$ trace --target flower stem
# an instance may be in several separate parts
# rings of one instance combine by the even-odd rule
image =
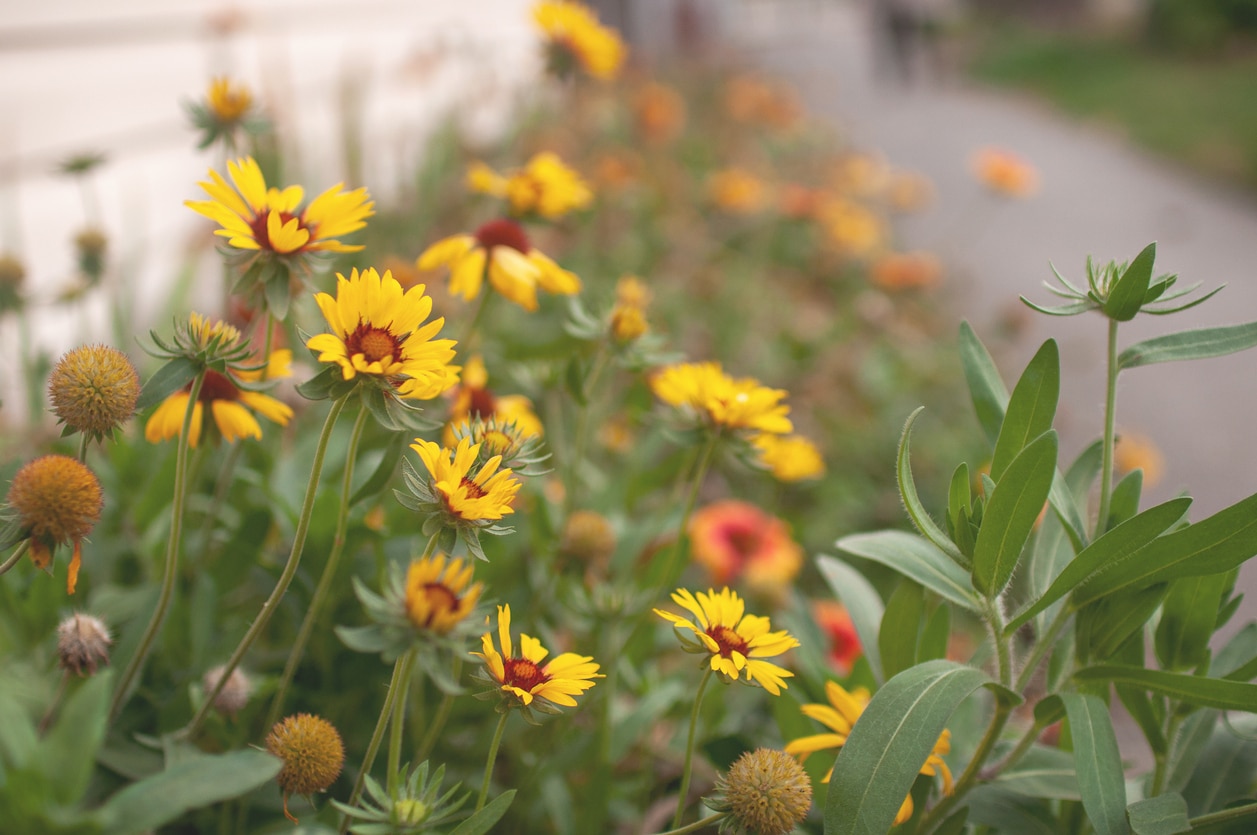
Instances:
[[[1108,327],[1106,389],[1102,459],[1098,517],[1096,521],[1095,538],[1099,538],[1107,528],[1114,464],[1116,388],[1118,371],[1117,364],[1117,340],[1118,322],[1110,319]]]
[[[0,575],[5,574],[14,567],[27,552],[31,540],[27,539],[17,545],[10,557],[0,564]]]
[[[709,666],[704,672],[696,693],[691,715],[677,808],[671,825],[673,829],[679,828],[686,805],[691,776],[693,753],[696,734],[696,730],[702,698],[713,671]]]
[[[485,806],[489,789],[493,769],[505,727],[509,714],[509,710],[502,713],[493,737],[487,758],[486,767],[480,791],[475,809],[477,812]]]
[[[334,540],[320,579],[289,653],[288,659],[280,679],[265,726],[270,728],[279,718],[285,696],[301,660],[315,624],[321,614],[331,589],[345,544],[355,459],[368,413],[367,408],[361,408],[355,421],[347,449]]]
[[[365,779],[370,771],[392,714],[393,703],[400,688],[399,683],[405,674],[409,659],[414,655],[412,650],[396,660],[383,705],[347,805],[353,808],[357,804],[365,784]],[[347,813],[342,819],[339,831],[340,835],[345,835],[350,825],[350,818]]]
[[[172,598],[175,584],[187,487],[188,456],[190,445],[190,430],[196,408],[199,404],[199,396],[207,372],[203,370],[193,379],[176,448],[176,466],[172,504],[172,520],[166,552],[164,574],[157,606],[135,652],[124,671],[114,692],[109,713],[111,719],[117,716],[143,666],[159,631]]]
[[[295,532],[290,554],[278,581],[253,623],[231,656],[212,691],[206,694],[203,704],[185,730],[187,736],[194,736],[211,709],[214,701],[234,670],[238,667],[244,655],[265,628],[296,573],[311,520],[314,502],[332,430],[350,395],[346,395],[333,402],[324,424],[315,452],[302,509]]]
[[[714,432],[703,449],[696,466],[691,487],[685,504],[676,539],[670,552],[661,578],[659,592],[661,593],[673,584],[684,565],[682,560],[687,539],[688,524],[696,503],[697,497],[710,465],[720,435]]]
[[[729,816],[729,812],[720,812],[681,827],[669,830],[659,835],[690,835],[701,831],[717,824]]]

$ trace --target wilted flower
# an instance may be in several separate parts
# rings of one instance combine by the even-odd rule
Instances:
[[[801,548],[793,539],[785,522],[748,503],[735,500],[725,500],[708,505],[696,511],[690,520],[689,533],[694,560],[706,569],[713,584],[725,585],[743,579],[752,590],[771,595],[779,592],[791,582],[802,567],[803,557]]]
[[[98,440],[110,434],[133,416],[140,391],[139,378],[134,366],[122,352],[107,346],[84,346],[71,350],[60,359],[50,374],[48,388],[53,411],[69,431],[80,432],[90,438]]]
[[[776,434],[789,433],[793,427],[788,417],[789,407],[781,402],[786,396],[786,391],[766,388],[753,378],[733,378],[723,372],[718,362],[686,363],[664,367],[650,378],[650,386],[655,395],[665,402],[693,414],[702,422],[716,429],[749,429]]]
[[[810,753],[843,747],[852,729],[870,701],[870,694],[863,687],[849,692],[834,681],[828,681],[825,688],[829,704],[804,704],[801,709],[806,716],[820,722],[828,728],[830,732],[799,738],[786,745],[785,752],[805,759]],[[950,732],[945,728],[918,773],[929,776],[943,775],[944,794],[951,794],[953,787],[951,771],[942,757],[950,752]],[[894,821],[897,826],[912,817],[913,803],[910,795],[905,798]],[[822,782],[828,783],[832,772],[832,767]]]
[[[783,482],[797,482],[821,477],[825,472],[825,465],[819,451],[813,442],[800,435],[780,435],[769,433],[761,433],[751,438],[751,443],[759,451],[758,462],[769,470],[775,478]]]
[[[468,184],[471,190],[507,199],[513,215],[536,215],[548,219],[556,219],[574,210],[588,206],[593,196],[588,186],[578,173],[563,163],[556,153],[542,152],[533,156],[524,168],[501,175],[482,163],[475,163],[468,173]]]
[[[108,629],[101,620],[92,616],[77,613],[65,619],[58,625],[57,632],[58,639],[57,650],[61,668],[80,676],[95,674],[98,664],[109,664],[109,650],[112,640]]]
[[[417,265],[420,270],[429,270],[444,266],[450,270],[450,293],[469,301],[478,296],[486,274],[492,287],[509,300],[530,311],[538,308],[537,289],[553,293],[570,295],[580,292],[581,282],[575,274],[561,268],[551,259],[532,246],[524,229],[513,220],[499,219],[482,224],[474,234],[451,236],[435,243],[419,256]]]
[[[600,24],[595,14],[584,4],[570,0],[543,0],[533,7],[533,18],[547,39],[550,68],[558,77],[567,77],[577,66],[592,77],[605,81],[613,80],[618,74],[626,55],[627,49],[615,30]]]
[[[283,761],[283,766],[276,778],[283,793],[284,815],[295,823],[297,819],[288,812],[287,803],[289,794],[309,795],[326,790],[334,783],[342,770],[345,752],[340,734],[330,722],[316,715],[300,713],[281,720],[273,727],[266,739],[266,750]]]
[[[498,606],[497,643],[495,647],[493,632],[482,635],[482,652],[472,653],[482,659],[486,673],[502,697],[504,706],[536,709],[548,713],[558,713],[557,707],[575,707],[575,698],[595,685],[595,679],[603,677],[592,657],[563,653],[542,664],[550,652],[535,638],[521,632],[517,656],[510,630],[511,615],[509,606]]]
[[[1031,164],[1015,154],[1004,149],[993,147],[985,147],[976,152],[972,159],[972,169],[978,180],[993,193],[1003,196],[1018,198],[1031,196],[1037,191],[1039,183],[1038,173]]]
[[[808,816],[812,802],[812,787],[809,779],[799,762],[783,751],[761,748],[743,754],[716,783],[717,795],[706,804],[715,811],[728,812],[730,816],[721,821],[719,831],[745,835],[787,835]]]
[[[748,683],[758,684],[775,696],[788,686],[783,679],[794,676],[792,672],[762,659],[778,656],[800,645],[786,630],[772,632],[769,618],[745,613],[745,602],[727,586],[718,593],[713,590],[696,595],[685,589],[679,589],[671,595],[672,600],[690,613],[694,620],[656,608],[654,613],[671,623],[686,652],[708,655],[710,668],[728,682],[735,682],[742,678]]]
[[[841,603],[833,600],[815,600],[812,605],[813,616],[821,631],[829,640],[828,656],[841,675],[849,675],[856,661],[863,655],[863,648],[848,611]]]
[[[103,505],[103,497],[99,482],[91,470],[75,458],[53,454],[32,460],[17,470],[5,500],[17,513],[19,526],[29,540],[31,558],[36,567],[43,569],[50,564],[56,547],[72,543],[73,550],[67,576],[67,594],[74,594],[81,562],[81,543],[99,520]]]

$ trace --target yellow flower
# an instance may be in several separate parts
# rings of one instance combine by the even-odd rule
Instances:
[[[417,439],[410,447],[417,452],[431,476],[435,488],[441,495],[447,511],[453,516],[462,521],[496,520],[514,512],[512,505],[521,485],[510,469],[500,468],[501,456],[493,456],[476,470],[481,444],[472,444],[470,438],[462,438],[455,450],[443,448],[433,442]]]
[[[229,444],[243,437],[261,438],[261,428],[251,409],[276,424],[285,427],[293,415],[291,407],[274,397],[241,388],[236,382],[253,382],[265,379],[278,379],[291,376],[291,350],[284,349],[272,352],[265,370],[253,371],[231,371],[225,374],[208,369],[194,408],[188,444],[196,449],[202,432],[205,406],[209,407],[218,431]],[[156,408],[146,424],[145,437],[151,444],[177,437],[181,430],[191,390],[190,382],[184,389],[169,396]]]
[[[444,318],[438,318],[424,324],[432,310],[432,299],[425,294],[425,285],[415,285],[405,292],[388,271],[381,277],[373,267],[360,273],[355,268],[348,279],[338,273],[336,297],[318,292],[316,300],[332,332],[311,337],[306,344],[310,350],[319,352],[318,361],[337,364],[347,382],[360,374],[385,380],[400,398],[432,399],[457,383],[459,368],[450,364],[454,357],[455,340],[434,338],[444,325]]]
[[[227,238],[231,247],[242,250],[274,252],[277,256],[316,251],[339,252],[358,252],[362,247],[343,244],[336,238],[364,228],[366,219],[374,214],[373,205],[364,188],[346,192],[340,183],[314,198],[302,209],[304,190],[298,185],[282,189],[268,188],[258,163],[251,156],[228,162],[231,185],[217,171],[209,170],[211,181],[198,183],[211,198],[207,201],[184,201],[187,206],[222,226],[214,234]]]
[[[497,606],[498,620],[498,647],[494,644],[492,631],[482,635],[482,652],[472,654],[481,658],[487,671],[498,684],[502,692],[523,706],[531,706],[537,698],[554,705],[573,707],[577,704],[574,698],[595,685],[594,679],[603,677],[591,657],[564,652],[543,665],[549,652],[538,640],[526,634],[520,633],[519,655],[515,655],[515,649],[510,632],[510,606]]]
[[[735,214],[751,214],[762,208],[766,199],[766,188],[758,178],[743,169],[730,168],[715,173],[710,179],[708,185],[708,193],[714,204],[723,211]]]
[[[687,651],[710,654],[710,668],[729,681],[736,681],[744,675],[744,681],[757,683],[776,696],[787,686],[784,679],[793,676],[793,672],[761,659],[778,656],[800,645],[786,630],[772,632],[769,617],[744,614],[744,601],[726,586],[718,594],[712,590],[695,595],[684,589],[679,589],[671,595],[672,600],[691,614],[695,620],[658,609],[652,611],[674,625]],[[697,644],[685,636],[683,630],[693,632],[698,638]]]
[[[1016,155],[1006,150],[993,147],[985,147],[975,153],[972,160],[973,171],[978,180],[991,191],[1002,196],[1018,198],[1032,196],[1038,189],[1038,174],[1032,165]]]
[[[523,395],[496,395],[487,387],[487,373],[481,356],[473,356],[468,361],[464,369],[442,440],[447,447],[453,447],[460,435],[466,435],[473,420],[493,421],[498,428],[513,424],[519,440],[541,436],[544,430],[540,420],[533,410],[531,401]]]
[[[615,30],[601,25],[593,12],[583,4],[566,0],[544,0],[533,7],[534,20],[544,34],[549,44],[553,68],[561,75],[566,75],[573,63],[578,64],[589,75],[603,81],[613,80],[618,74],[626,55],[626,47]]]
[[[417,260],[419,270],[429,270],[444,266],[450,269],[450,292],[470,302],[479,294],[487,268],[488,279],[495,290],[511,301],[530,311],[538,308],[537,288],[553,293],[570,295],[581,291],[581,281],[576,275],[564,269],[531,245],[523,228],[513,220],[499,219],[484,224],[472,235],[459,235],[448,237],[430,246]]]
[[[474,610],[483,590],[482,583],[471,583],[473,568],[461,559],[448,560],[445,555],[439,554],[410,562],[405,583],[405,604],[407,617],[416,629],[427,630],[440,634],[446,634],[461,622]]]
[[[804,714],[828,727],[831,732],[803,737],[790,742],[784,749],[787,753],[806,759],[809,754],[845,745],[850,732],[870,701],[870,693],[861,687],[849,692],[834,681],[827,681],[826,694],[829,704],[804,704],[801,709]],[[918,773],[929,776],[942,775],[944,794],[951,794],[953,787],[952,773],[942,757],[950,752],[950,732],[945,728]],[[910,794],[902,804],[894,823],[898,825],[908,820],[913,814],[913,803]],[[832,772],[832,767],[822,781],[828,783]]]
[[[94,473],[77,459],[55,454],[33,459],[19,469],[12,481],[5,501],[17,512],[18,522],[29,538],[31,561],[41,570],[50,564],[54,549],[63,544],[73,543],[73,552],[67,575],[67,594],[74,594],[81,562],[81,540],[89,534],[100,517],[103,505],[102,489]]]
[[[207,96],[207,104],[210,111],[220,124],[229,125],[240,121],[252,107],[253,99],[248,87],[243,84],[233,84],[231,80],[225,77],[217,77],[212,80]]]
[[[789,407],[780,402],[786,395],[785,391],[763,387],[753,378],[733,378],[723,372],[719,363],[705,362],[667,366],[650,378],[650,385],[655,395],[668,404],[699,413],[713,426],[734,429],[751,429],[774,434],[788,434],[794,428],[788,417]]]
[[[818,478],[826,472],[824,462],[817,447],[807,438],[797,435],[780,436],[767,433],[762,433],[752,438],[752,444],[759,450],[759,462],[770,470],[774,477],[783,482],[793,482]]]
[[[506,176],[500,175],[481,163],[477,163],[468,171],[468,185],[474,191],[506,198],[514,215],[536,214],[548,219],[556,219],[573,210],[586,207],[594,197],[587,184],[576,171],[565,165],[557,155],[551,152],[542,152],[533,156],[522,170],[511,172]]]

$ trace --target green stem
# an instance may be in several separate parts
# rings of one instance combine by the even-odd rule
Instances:
[[[1106,389],[1102,461],[1098,517],[1096,523],[1095,538],[1099,538],[1106,530],[1110,505],[1114,462],[1114,450],[1117,367],[1117,342],[1118,322],[1110,319],[1108,327]]]
[[[109,713],[110,718],[116,717],[142,668],[160,629],[172,598],[175,584],[187,488],[188,453],[190,446],[190,430],[195,410],[199,403],[199,396],[207,372],[203,370],[193,379],[180,433],[177,440],[171,527],[166,551],[164,573],[157,606],[135,652],[121,676],[113,695]],[[227,680],[225,673],[221,681]]]
[[[477,812],[485,806],[489,789],[493,769],[507,720],[509,716],[509,710],[502,713],[492,740],[487,759],[486,766],[481,788],[475,809]]]
[[[669,830],[659,835],[690,835],[717,824],[729,816],[729,812],[720,812],[681,827]]]
[[[351,807],[355,807],[363,791],[366,777],[370,771],[392,714],[392,706],[400,688],[399,683],[402,679],[410,657],[414,654],[413,650],[396,660],[392,675],[380,713],[347,805]],[[339,830],[340,835],[345,835],[350,825],[350,817],[346,814],[342,818]]]
[[[1190,819],[1191,831],[1198,831],[1251,818],[1257,818],[1257,803],[1251,803],[1246,805],[1229,808]]]
[[[696,693],[690,719],[690,725],[688,733],[685,756],[677,806],[671,826],[675,829],[680,826],[682,817],[687,804],[687,799],[691,777],[693,753],[696,734],[696,730],[702,698],[712,674],[712,670],[709,666],[705,671]]]
[[[288,688],[303,657],[306,646],[329,595],[345,545],[355,460],[368,413],[367,408],[360,408],[353,427],[346,454],[334,540],[320,579],[293,644],[280,680],[265,727],[270,727],[278,720]]]
[[[397,800],[399,766],[406,709],[416,656],[416,651],[412,649],[406,653],[400,680],[396,683],[397,691],[393,698],[389,746],[387,756],[386,786],[391,800]]]
[[[451,713],[455,698],[452,693],[444,693],[435,715],[422,740],[415,762],[422,762],[428,758]],[[460,678],[463,661],[461,657],[456,656],[453,661],[452,672],[452,678],[456,683]]]
[[[1038,667],[1049,652],[1054,646],[1068,618],[1070,611],[1067,604],[1062,604],[1044,634],[1038,637],[1022,671],[1018,677],[1014,689],[1021,694],[1031,681]]]
[[[719,433],[714,431],[702,452],[695,471],[691,487],[685,504],[676,539],[667,559],[660,583],[660,595],[673,584],[684,565],[682,560],[688,536],[687,534],[688,524],[696,503],[697,497],[710,465],[714,452],[719,440]]]
[[[28,551],[30,540],[26,539],[17,545],[10,557],[0,565],[0,575],[3,575],[13,568]]]
[[[203,704],[185,730],[187,736],[194,736],[211,709],[215,700],[232,673],[239,665],[243,657],[265,628],[296,573],[300,560],[309,528],[315,498],[329,441],[336,421],[344,407],[349,394],[334,401],[325,421],[315,452],[304,501],[288,559],[273,591],[263,605],[257,617],[231,656],[212,691],[206,694]]]
[[[1011,713],[1011,707],[1003,701],[998,703],[990,724],[962,775],[955,785],[953,793],[945,797],[925,815],[917,831],[923,833],[929,833],[938,825],[973,786],[982,770],[982,765],[993,749]]]

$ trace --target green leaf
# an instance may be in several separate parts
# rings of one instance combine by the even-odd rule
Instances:
[[[976,613],[980,608],[971,586],[969,575],[928,541],[916,535],[899,531],[883,531],[845,536],[836,542],[834,546],[853,555],[885,565],[912,579],[951,602]]]
[[[1055,471],[1057,452],[1057,437],[1054,431],[1048,430],[1021,450],[1008,466],[1004,477],[998,481],[995,490],[987,501],[982,522],[974,548],[972,583],[976,588],[990,597],[998,595],[1010,580],[1025,544],[1046,502]]]
[[[196,376],[198,370],[197,365],[185,357],[178,357],[167,362],[148,380],[136,402],[136,413],[141,412],[165,399],[191,382]]]
[[[1100,665],[1080,669],[1073,676],[1079,682],[1109,682],[1133,685],[1167,697],[1203,707],[1252,712],[1257,702],[1257,684],[1148,669],[1131,665]]]
[[[885,676],[889,678],[915,665],[925,601],[923,588],[911,580],[901,580],[887,601],[885,612],[878,635],[878,646]]]
[[[994,444],[999,435],[1010,396],[991,356],[967,321],[961,323],[959,337],[959,349],[964,372],[978,419],[990,442]]]
[[[1112,529],[1093,542],[1073,559],[1053,582],[1045,594],[1011,620],[1007,628],[1011,632],[1088,579],[1145,547],[1183,517],[1191,503],[1191,498],[1181,497],[1151,508]]]
[[[465,820],[448,835],[483,835],[503,817],[511,805],[516,794],[516,789],[511,789],[500,794],[481,809]]]
[[[1213,634],[1221,601],[1233,579],[1226,573],[1183,578],[1170,584],[1155,634],[1154,647],[1162,668],[1173,670],[1187,670],[1195,667],[1207,657],[1210,639]]]
[[[1074,755],[1080,792],[1084,808],[1097,835],[1124,835],[1129,832],[1126,815],[1125,785],[1121,760],[1107,704],[1095,695],[1063,692],[1060,696],[1065,706],[1074,745]]]
[[[876,680],[880,683],[885,680],[877,644],[879,625],[883,619],[884,608],[880,595],[864,576],[844,562],[834,557],[823,555],[816,560],[819,570],[833,592],[846,608],[859,638],[864,655],[871,667]]]
[[[1179,578],[1225,572],[1240,565],[1257,551],[1257,493],[1203,520],[1158,538],[1141,549],[1125,554],[1078,587],[1073,593],[1073,602],[1078,606],[1125,588],[1139,588]]]
[[[1143,249],[1129,265],[1110,290],[1103,306],[1103,312],[1110,319],[1121,322],[1131,320],[1136,316],[1143,304],[1149,288],[1157,245],[1153,242]]]
[[[940,550],[959,565],[967,566],[968,558],[964,556],[941,528],[932,519],[921,503],[917,493],[910,465],[910,437],[913,424],[925,407],[918,407],[910,416],[905,424],[898,450],[896,466],[900,493],[910,518],[919,531]]]
[[[981,670],[941,659],[918,665],[893,677],[876,693],[851,732],[836,761],[825,800],[825,835],[881,833],[889,830],[918,773],[958,704],[983,685],[992,689],[1000,699],[1017,702],[1020,697],[995,683]]]
[[[998,485],[1006,470],[1025,447],[1051,429],[1059,397],[1060,381],[1059,352],[1056,341],[1048,339],[1027,365],[1009,400],[992,456],[990,475]]]
[[[188,811],[242,795],[273,779],[280,771],[283,762],[268,753],[250,749],[216,756],[208,755],[183,762],[153,776],[132,784],[111,797],[97,812],[107,835],[136,835],[156,829],[174,820]]]
[[[1182,795],[1175,793],[1167,793],[1133,803],[1127,809],[1129,824],[1135,835],[1174,835],[1191,831],[1191,826],[1188,817],[1188,807]]]
[[[1257,321],[1244,324],[1207,328],[1174,333],[1154,338],[1129,346],[1118,355],[1118,370],[1166,362],[1209,358],[1227,355],[1257,346]]]
[[[109,699],[112,691],[112,671],[102,671],[84,683],[66,701],[60,712],[56,723],[35,751],[34,766],[49,779],[53,797],[58,803],[68,806],[75,805],[83,796],[95,765],[96,755],[106,732]]]

